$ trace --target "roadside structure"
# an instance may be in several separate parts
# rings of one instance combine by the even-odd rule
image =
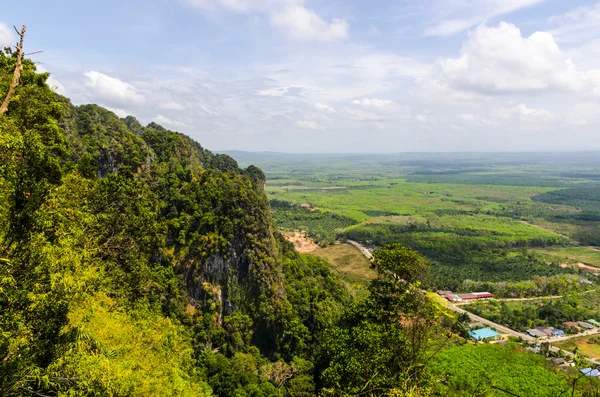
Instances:
[[[560,337],[565,336],[565,332],[562,330],[554,328],[551,328],[554,335],[558,337]]]
[[[591,324],[597,327],[600,327],[600,322],[597,321],[593,319],[589,319],[591,320],[587,320],[586,322]]]
[[[595,328],[595,326],[587,322],[580,321],[579,320],[578,325],[587,330],[590,330]]]
[[[585,375],[591,377],[600,377],[600,371],[597,369],[587,368],[583,368],[585,369],[581,369],[580,372]]]
[[[549,336],[544,332],[537,329],[530,329],[525,332],[529,335],[536,338],[545,338]]]
[[[498,333],[490,328],[483,328],[473,331],[469,331],[469,335],[478,341],[489,340],[497,339],[498,338],[502,335]]]

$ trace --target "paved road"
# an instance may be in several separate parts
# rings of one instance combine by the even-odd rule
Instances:
[[[471,319],[477,322],[480,322],[486,325],[493,327],[499,331],[516,337],[520,337],[525,340],[530,341],[535,341],[535,338],[523,333],[518,332],[511,329],[502,325],[498,324],[462,309],[451,304],[447,304],[447,307],[452,310],[459,313],[464,313],[468,314]]]
[[[347,240],[348,243],[354,246],[360,250],[366,258],[370,260],[372,258],[372,254],[371,253],[366,247],[359,243],[355,241],[349,240]]]
[[[467,313],[472,320],[483,323],[484,324],[493,327],[499,331],[516,337],[520,337],[524,340],[531,342],[536,342],[537,339],[526,334],[518,332],[504,326],[483,318],[453,305],[454,304],[446,303],[449,309],[459,313]],[[576,337],[595,334],[593,332],[589,333],[586,333],[548,340],[542,340],[538,342],[544,342],[546,341],[551,343]],[[571,352],[564,350],[550,344],[550,350],[554,352],[558,352],[562,351],[563,354],[574,359],[575,355]],[[586,359],[596,365],[600,365],[600,359],[590,359]]]

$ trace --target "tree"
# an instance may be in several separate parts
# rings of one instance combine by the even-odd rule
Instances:
[[[19,42],[16,49],[16,63],[11,84],[10,84],[8,92],[3,102],[0,106],[0,117],[7,112],[9,104],[13,97],[16,89],[19,84],[20,78],[23,68],[22,64],[23,50],[23,43],[26,30],[26,25],[23,25],[21,31],[17,32],[20,38]]]
[[[325,394],[381,394],[395,390],[406,390],[423,381],[423,371],[424,354],[428,347],[430,332],[434,325],[435,310],[419,287],[427,274],[428,263],[413,250],[399,245],[390,245],[374,252],[373,268],[377,271],[377,276],[369,285],[370,296],[351,306],[344,313],[339,326],[326,332],[322,340],[322,354],[320,362],[322,367],[322,385]]]

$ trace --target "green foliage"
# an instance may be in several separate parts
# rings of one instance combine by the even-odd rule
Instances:
[[[429,346],[431,332],[434,327],[435,310],[427,298],[418,288],[428,270],[427,262],[414,251],[401,246],[388,246],[375,252],[373,266],[378,275],[369,286],[370,296],[350,306],[344,313],[339,325],[326,331],[323,336],[321,359],[323,392],[328,395],[357,395],[361,394],[382,395],[389,394],[396,390],[400,392],[408,390],[410,386],[426,383],[424,372],[425,354]]]
[[[308,235],[323,245],[334,243],[337,233],[343,229],[356,223],[351,219],[332,213],[320,211],[316,209],[304,208],[298,205],[278,200],[271,200],[271,206],[276,225],[279,229],[289,231],[306,231]]]
[[[558,396],[566,390],[570,390],[570,385],[565,379],[564,375],[545,367],[545,358],[524,352],[519,347],[488,344],[482,344],[475,346],[467,345],[446,350],[440,353],[431,368],[432,375],[443,381],[437,383],[434,395],[472,396],[477,395],[486,396],[499,395],[500,390],[520,396]]]
[[[583,321],[590,319],[600,319],[600,293],[593,291],[588,292],[574,293],[562,299],[543,299],[531,301],[502,302],[494,301],[487,301],[477,302],[468,306],[468,310],[492,321],[523,331],[538,326],[549,326],[565,330],[569,333],[577,333],[562,324],[568,321],[572,322]]]

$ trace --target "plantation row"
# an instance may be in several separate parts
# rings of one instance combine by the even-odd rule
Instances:
[[[584,185],[573,188],[548,192],[532,198],[535,200],[546,203],[553,204],[566,205],[578,208],[585,212],[600,213],[600,185]]]

